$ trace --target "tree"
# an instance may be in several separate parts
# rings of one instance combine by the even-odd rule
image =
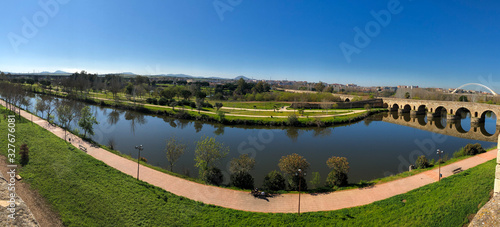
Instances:
[[[411,97],[409,92],[406,92],[405,94],[405,98],[407,99],[411,99],[409,98]]]
[[[466,96],[463,95],[459,97],[459,101],[462,102],[468,102],[468,100],[467,96]]]
[[[56,103],[55,99],[50,96],[46,96],[42,97],[42,101],[43,99],[46,105],[47,118],[47,122],[48,121],[50,122],[52,118],[52,114],[55,110]]]
[[[187,90],[188,89],[184,89],[180,91],[180,95],[186,100],[190,98],[192,95],[191,91]]]
[[[309,183],[315,188],[316,188],[320,185],[321,181],[320,173],[318,172],[313,172],[312,175],[312,179]]]
[[[323,82],[318,82],[320,83],[316,83],[314,87],[316,91],[321,92],[323,91],[326,86],[325,85]]]
[[[217,111],[219,111],[222,106],[223,108],[223,103],[217,102],[216,101],[215,106]]]
[[[44,112],[47,110],[47,106],[46,102],[42,99],[37,99],[37,100],[35,108],[37,112],[41,112],[41,115],[43,119]]]
[[[296,126],[300,123],[298,119],[297,115],[292,113],[292,114],[289,115],[287,119],[288,124],[291,126]]]
[[[20,164],[23,166],[27,165],[29,161],[29,149],[27,145],[25,143],[21,145],[20,150]]]
[[[165,149],[168,161],[169,161],[170,165],[170,171],[173,171],[173,168],[175,164],[178,160],[184,153],[186,148],[186,144],[179,142],[175,136],[170,137],[166,142],[166,145]]]
[[[328,108],[329,110],[332,106],[332,104],[328,103],[328,100],[327,99],[323,99],[320,105],[322,109],[323,109],[327,112],[325,113],[328,113]]]
[[[230,148],[221,143],[216,141],[214,137],[203,136],[200,141],[196,142],[195,155],[195,162],[196,162],[195,166],[199,168],[200,176],[205,176],[205,173],[210,169],[216,168],[217,163],[228,154]]]
[[[112,75],[111,77],[110,75],[108,89],[112,92],[114,100],[115,98],[116,100],[118,92],[120,92],[123,86],[123,83],[120,76],[114,75]]]
[[[161,96],[166,98],[168,99],[172,99],[175,95],[175,94],[174,90],[170,88],[168,88],[164,89],[161,93]]]
[[[174,101],[172,102],[169,103],[170,108],[171,106],[174,111],[175,111],[175,108],[178,104],[178,102]]]
[[[332,156],[332,157],[328,159],[326,163],[327,163],[328,167],[332,169],[327,178],[327,185],[331,187],[336,186],[342,186],[347,184],[348,183],[348,179],[347,174],[349,170],[349,163],[347,162],[347,158],[343,157],[338,157]]]
[[[281,171],[285,173],[288,178],[290,186],[292,190],[298,188],[299,182],[300,180],[302,187],[305,191],[307,187],[303,176],[306,174],[309,167],[309,164],[305,158],[295,153],[294,154],[283,156],[280,160],[278,165]],[[299,169],[301,169],[302,175],[300,176],[297,175]]]
[[[249,172],[254,168],[255,164],[255,159],[248,156],[248,154],[242,154],[237,158],[233,158],[230,163],[230,167],[229,169],[231,173],[248,172]]]
[[[66,139],[66,131],[70,129],[71,122],[80,114],[80,110],[78,109],[76,105],[72,105],[68,102],[60,102],[62,103],[58,103],[56,110],[58,117],[59,121],[62,125],[65,130],[65,141]]]
[[[430,165],[426,157],[424,156],[426,155],[422,155],[418,157],[415,163],[416,168],[420,169],[424,169],[429,167]]]
[[[91,111],[90,107],[86,106],[81,111],[80,118],[78,122],[78,124],[84,131],[84,137],[86,137],[87,133],[90,135],[94,135],[94,131],[93,128],[95,124],[99,124],[99,123],[96,119],[96,118],[91,112]]]
[[[264,179],[263,186],[265,189],[273,191],[285,190],[286,186],[286,182],[285,179],[280,172],[279,172],[275,170],[267,174]]]

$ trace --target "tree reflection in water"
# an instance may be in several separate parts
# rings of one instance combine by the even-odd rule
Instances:
[[[130,121],[131,130],[135,136],[135,132],[136,124],[141,125],[142,125],[148,122],[147,121],[145,118],[145,115],[137,112],[131,111],[126,111],[125,115],[125,119]]]

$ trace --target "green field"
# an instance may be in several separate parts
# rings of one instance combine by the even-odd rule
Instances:
[[[70,226],[461,226],[467,223],[467,216],[476,212],[488,199],[493,186],[495,167],[494,160],[444,179],[440,182],[425,186],[416,190],[365,206],[328,212],[303,213],[300,217],[295,214],[276,214],[244,212],[204,204],[180,197],[126,175],[89,156],[38,126],[17,120],[16,126],[16,147],[26,142],[30,150],[30,161],[28,165],[20,169],[21,176],[46,199],[61,216],[65,225]],[[0,146],[7,147],[7,121],[1,118],[0,129],[2,133]],[[6,149],[1,149],[2,155],[6,155]],[[0,114],[5,115],[3,107]]]

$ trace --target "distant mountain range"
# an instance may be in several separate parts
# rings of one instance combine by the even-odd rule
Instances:
[[[188,78],[207,79],[217,79],[226,80],[231,78],[213,77],[197,77],[185,74],[160,74],[158,75],[150,75],[153,76],[174,77],[181,78]],[[72,72],[68,72],[60,70],[56,70],[55,72],[44,71],[37,73],[31,73],[29,74],[58,75],[70,75],[74,73]],[[121,73],[110,73],[112,74],[116,74],[132,76],[139,75],[132,72],[123,72]],[[234,80],[238,80],[242,78],[245,80],[252,80],[249,78],[241,75],[236,77],[235,76]],[[23,73],[11,73],[14,74],[25,74]],[[9,72],[3,72],[7,74]]]

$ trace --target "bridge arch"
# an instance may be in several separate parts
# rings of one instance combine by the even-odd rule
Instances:
[[[476,83],[468,83],[463,85],[462,85],[457,88],[453,91],[450,93],[456,93],[457,90],[467,86],[473,85],[478,86],[480,86],[487,89],[488,90],[494,95],[497,96],[497,93],[490,88],[482,84]]]

